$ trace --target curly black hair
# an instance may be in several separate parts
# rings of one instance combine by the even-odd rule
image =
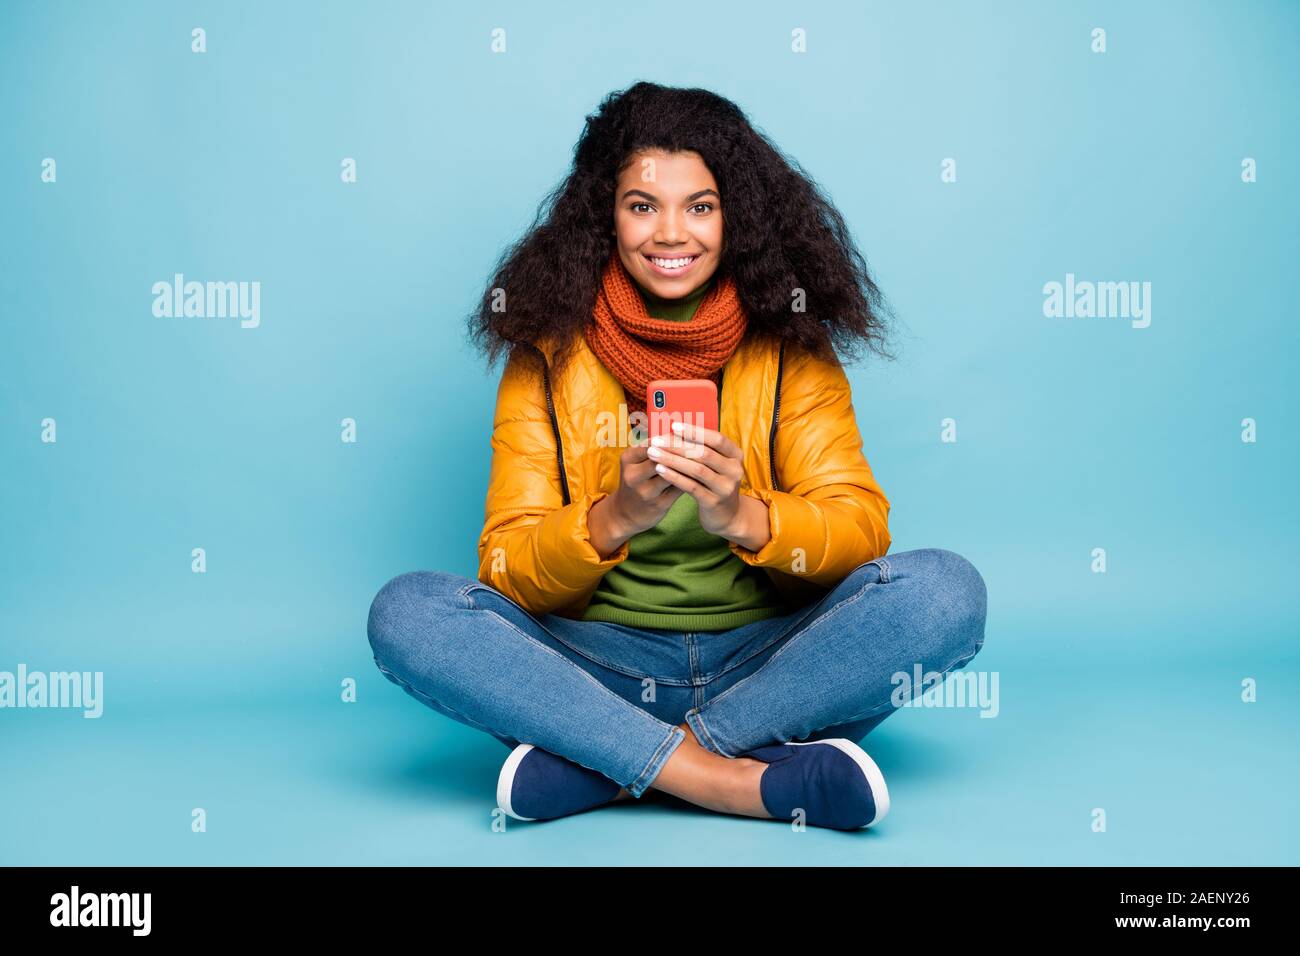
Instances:
[[[891,359],[886,321],[888,309],[842,217],[806,172],[757,131],[735,103],[705,89],[668,87],[644,81],[608,95],[585,123],[568,176],[543,200],[528,231],[502,254],[478,308],[471,314],[470,337],[492,365],[503,352],[535,345],[542,337],[557,336],[557,368],[564,363],[581,328],[590,321],[605,266],[616,242],[612,230],[617,178],[634,153],[644,149],[697,152],[716,179],[723,202],[724,234],[718,272],[733,275],[751,330],[765,331],[829,360],[855,354],[860,346]],[[804,312],[792,309],[793,290],[804,289]],[[506,308],[493,308],[503,292]]]

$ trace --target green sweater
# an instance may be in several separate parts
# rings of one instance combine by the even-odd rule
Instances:
[[[725,538],[705,532],[699,521],[697,501],[690,494],[682,493],[655,526],[631,537],[627,559],[605,572],[581,618],[639,627],[685,631],[716,631],[734,628],[757,620],[790,612],[764,570],[749,566],[731,551]],[[713,281],[677,301],[662,299],[637,286],[652,317],[689,322]]]

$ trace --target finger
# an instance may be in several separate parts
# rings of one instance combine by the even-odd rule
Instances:
[[[716,472],[725,473],[729,471],[728,459],[717,451],[704,444],[691,441],[686,441],[679,445],[654,445],[647,452],[648,457],[653,460],[662,460],[658,455],[665,451],[689,460],[701,462]]]
[[[678,434],[655,436],[650,443],[650,448],[666,448],[680,455],[696,458],[712,458],[715,470],[722,459],[733,456],[739,463],[742,454],[736,445],[718,431],[701,429],[696,434],[708,439],[708,441],[697,440]],[[685,425],[684,431],[694,427],[681,423],[673,423]],[[729,448],[731,453],[726,453]]]
[[[675,500],[676,498],[685,493],[682,489],[673,485],[665,480],[665,485],[664,489],[656,499],[656,502],[661,504],[667,501]]]
[[[664,489],[666,485],[659,473],[655,471],[652,465],[648,465],[645,473],[629,478],[626,482],[636,495],[643,500],[650,500],[658,496]]]
[[[665,461],[679,471],[686,470],[681,466],[686,462],[698,463],[721,475],[743,475],[743,464],[738,460],[729,460],[716,451],[702,444],[691,442],[684,447],[652,446],[647,453],[648,459],[652,461]]]
[[[692,478],[664,464],[656,464],[656,468],[662,477],[683,491],[696,495],[705,493],[709,490]]]
[[[716,450],[725,457],[738,459],[743,457],[739,447],[729,438],[719,431],[688,422],[679,421],[671,423],[671,430],[677,436],[688,441],[698,442]]]
[[[662,476],[654,469],[655,461],[647,460],[639,464],[625,468],[623,473],[624,481],[643,497],[654,497],[670,486],[662,480]]]
[[[701,462],[661,449],[659,462],[676,473],[687,476],[709,493],[716,496],[724,496],[729,493],[731,481],[725,473],[720,474]]]

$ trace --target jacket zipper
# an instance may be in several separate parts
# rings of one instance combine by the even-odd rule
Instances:
[[[542,362],[544,388],[547,408],[553,430],[556,446],[557,461],[564,505],[570,504],[570,495],[564,463],[560,432],[554,406],[549,376],[549,367],[544,353],[538,348],[538,352]]]
[[[772,420],[769,437],[769,461],[771,473],[771,483],[774,490],[780,490],[777,478],[775,464],[775,445],[777,429],[779,420],[785,341],[781,341],[778,360],[778,374],[775,392]]]

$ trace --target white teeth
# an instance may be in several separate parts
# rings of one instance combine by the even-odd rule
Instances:
[[[666,259],[651,257],[651,261],[661,268],[668,269],[673,269],[680,268],[692,262],[695,256],[690,257],[673,259]]]

